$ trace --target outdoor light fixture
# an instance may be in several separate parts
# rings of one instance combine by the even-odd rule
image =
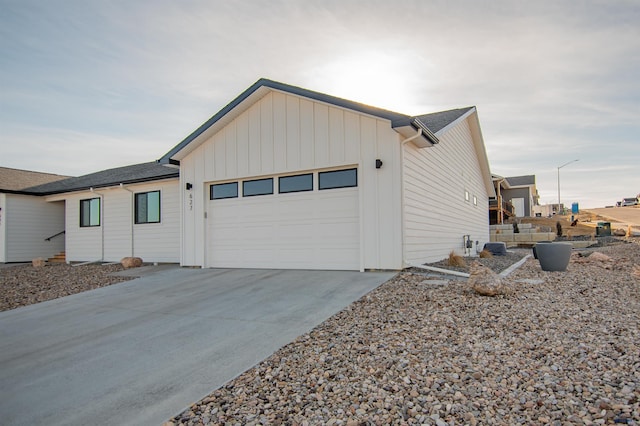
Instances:
[[[376,169],[380,169],[381,168],[383,164],[382,160],[378,159],[376,159],[375,165]]]
[[[193,186],[191,183],[186,183],[186,190],[191,190]]]
[[[560,169],[572,163],[579,161],[580,160],[576,159],[557,167],[557,181],[558,189],[557,187],[558,195],[558,214],[560,214],[560,208],[561,203],[560,196]],[[564,214],[564,210],[563,208],[563,212]]]

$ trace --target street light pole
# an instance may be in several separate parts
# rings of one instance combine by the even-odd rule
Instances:
[[[579,161],[580,160],[576,159],[568,162],[562,165],[557,167],[557,181],[558,201],[558,213],[559,215],[561,202],[560,195],[560,169],[572,163]]]

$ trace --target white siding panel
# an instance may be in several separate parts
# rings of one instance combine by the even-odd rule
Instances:
[[[237,138],[236,125],[237,121],[234,121],[227,126],[226,126],[224,134],[225,144],[224,142],[226,158],[225,161],[227,175],[237,175],[238,168],[237,145]]]
[[[5,198],[0,220],[4,223],[4,262],[19,262],[30,261],[37,257],[48,258],[64,250],[64,235],[57,236],[49,241],[44,240],[64,230],[64,202],[47,203],[43,198],[34,196],[10,194],[4,194]]]
[[[286,122],[286,98],[284,94],[278,93],[273,93],[272,96],[273,108],[272,112],[273,136],[273,148],[274,168],[277,170],[287,170],[287,155]]]
[[[260,162],[259,169],[251,173],[254,175],[270,173],[276,169],[275,164],[275,158],[274,125],[273,99],[271,95],[267,95],[260,103],[260,119],[259,123],[260,133]]]
[[[161,223],[139,224],[134,225],[134,255],[141,258],[145,261],[174,263],[179,262],[179,246],[180,236],[179,205],[180,201],[179,192],[179,181],[174,181],[151,183],[135,187],[135,192],[146,192],[159,190],[161,194]]]
[[[180,189],[185,188],[187,183],[191,183],[194,187],[190,190],[181,190],[180,198],[182,213],[181,236],[181,252],[180,261],[181,265],[190,266],[196,265],[196,244],[198,240],[195,231],[196,212],[194,200],[195,194],[199,194],[196,189],[200,186],[202,192],[201,181],[197,181],[195,176],[196,170],[195,164],[196,156],[189,156],[181,160],[180,175]]]
[[[237,151],[237,171],[238,175],[246,176],[249,175],[249,114],[247,113],[240,115],[236,121]],[[259,158],[259,155],[255,157]]]
[[[80,204],[81,199],[100,198],[96,193],[86,192],[70,195],[65,200],[66,234],[66,255],[67,261],[94,261],[103,259],[102,231],[104,227],[87,227],[81,228],[79,216]],[[101,224],[104,216],[101,213]]]
[[[361,144],[366,144],[366,141],[361,141],[360,131],[360,115],[349,111],[344,111],[344,118],[345,152],[345,162],[348,163],[356,164],[360,162],[360,148]],[[353,142],[357,140],[357,144]]]
[[[104,259],[111,261],[118,261],[124,257],[130,256],[134,256],[133,250],[132,237],[133,223],[132,216],[132,194],[124,190],[112,190],[105,193],[102,209],[103,211],[102,224],[105,228],[104,241],[105,252],[104,253]]]
[[[314,106],[314,136],[315,146],[314,155],[316,163],[316,167],[325,167],[330,166],[329,155],[329,127],[328,129],[329,123],[328,112],[329,108],[325,105],[316,103]]]
[[[300,101],[298,97],[288,96],[286,98],[286,169],[291,170],[298,170],[301,168],[300,159],[300,125]]]
[[[344,114],[343,110],[335,108],[329,108],[329,161],[333,164],[340,164],[345,162],[345,135]]]
[[[310,101],[302,99],[300,103],[300,169],[304,170],[314,168],[315,161],[314,142],[314,104]]]
[[[488,219],[488,197],[467,121],[463,121],[440,138],[441,142],[432,148],[418,149],[412,144],[406,144],[404,148],[405,169],[404,180],[404,200],[405,252],[406,260],[417,263],[435,261],[444,259],[452,249],[460,254],[464,253],[463,236],[468,234],[473,241],[479,241],[481,246],[489,240]],[[465,201],[465,191],[469,192],[469,201]],[[478,201],[477,205],[472,204],[474,195]]]

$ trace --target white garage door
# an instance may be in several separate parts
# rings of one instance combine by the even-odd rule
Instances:
[[[207,254],[209,267],[354,270],[360,269],[359,232],[359,204],[357,187],[337,188],[318,190],[318,183],[314,184],[314,190],[297,192],[279,193],[278,187],[285,185],[277,178],[273,178],[272,194],[252,196],[240,194],[236,197],[209,200],[208,211]],[[317,182],[319,174],[315,173],[312,181]],[[243,188],[245,182],[238,182],[238,187]],[[221,185],[224,195],[227,188]]]

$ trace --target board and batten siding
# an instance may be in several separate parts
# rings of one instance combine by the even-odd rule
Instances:
[[[26,195],[8,194],[1,194],[5,197],[1,212],[2,216],[0,225],[3,229],[3,238],[4,254],[0,261],[5,262],[26,262],[38,257],[48,258],[65,249],[64,239],[62,235],[47,241],[45,239],[63,231],[65,226],[64,209],[64,202],[48,203],[40,197]]]
[[[158,262],[177,263],[179,259],[179,249],[180,233],[178,179],[128,185],[123,188],[115,187],[65,195],[66,203],[66,243],[67,261],[120,261],[123,257],[132,256],[140,257],[146,262]],[[161,198],[161,223],[134,224],[133,193],[146,192],[160,190]],[[101,197],[101,225],[93,227],[80,227],[80,200]]]
[[[404,239],[405,260],[412,264],[437,261],[447,257],[450,251],[454,250],[459,254],[464,254],[463,235],[470,235],[472,242],[479,241],[480,249],[489,239],[488,196],[467,117],[440,137],[440,144],[428,149],[418,149],[412,144],[405,144],[404,149]],[[468,192],[469,199],[465,201],[465,191]],[[475,196],[478,204],[473,204]]]
[[[206,217],[210,183],[247,178],[265,177],[354,166],[358,168],[358,180],[361,228],[360,235],[361,269],[401,268],[400,154],[397,133],[391,129],[389,121],[298,96],[277,91],[271,91],[206,140],[181,160],[180,186],[183,212],[181,264],[187,266],[206,266]],[[385,163],[381,169],[374,168],[377,157]],[[191,190],[184,189],[187,182],[194,186]]]

